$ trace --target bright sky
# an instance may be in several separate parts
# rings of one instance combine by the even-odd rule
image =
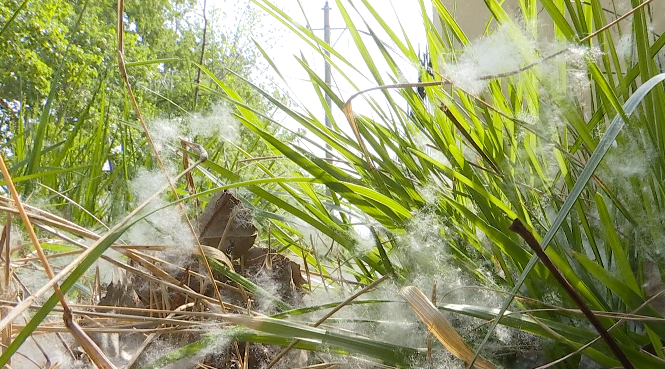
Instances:
[[[266,50],[285,78],[290,90],[290,96],[301,105],[308,107],[323,120],[324,114],[320,103],[312,88],[307,75],[295,59],[301,53],[315,71],[323,78],[324,72],[324,62],[322,57],[297,36],[293,34],[284,26],[269,15],[265,15],[262,20],[262,28],[269,30],[273,45]],[[422,17],[417,1],[383,0],[369,0],[369,2],[397,34],[401,34],[400,26],[397,15],[409,39],[415,48],[424,51],[426,46]],[[325,0],[273,0],[283,11],[303,25],[309,24],[319,37],[323,38]],[[345,22],[334,0],[328,2],[330,9],[331,42],[336,50],[357,66],[365,65],[348,30],[344,30]],[[337,89],[342,99],[346,100],[355,91],[333,71],[333,89]],[[406,81],[417,82],[417,70],[405,60],[398,60]],[[377,22],[371,22],[372,16],[367,12],[363,15],[379,38],[392,45],[388,37]],[[360,17],[346,1],[342,1],[360,31],[367,31]],[[362,89],[376,86],[361,75],[354,76],[354,82]],[[389,67],[383,61],[377,48],[369,50],[375,54],[378,68],[382,71],[387,71]],[[335,113],[336,121],[344,128],[347,124],[345,118],[336,108]],[[231,4],[224,0],[213,0],[213,5],[227,9]],[[355,99],[354,110],[364,112],[362,99]],[[364,35],[368,47],[374,43],[370,36]],[[269,78],[274,78],[281,86],[285,86],[274,73]],[[425,0],[427,10],[431,12],[431,1]],[[284,124],[290,128],[296,127],[285,120]],[[364,10],[361,2],[357,0],[358,7]]]
[[[279,24],[273,23],[276,28],[282,31],[277,43],[270,53],[278,67],[287,78],[289,85],[304,105],[316,109],[320,104],[311,88],[306,75],[293,56],[302,54],[319,75],[323,76],[324,66],[323,58],[315,51]],[[416,1],[401,1],[369,0],[370,3],[398,35],[400,27],[396,14],[399,14],[399,19],[414,47],[420,46],[424,52],[425,46],[424,31],[420,11]],[[335,49],[357,66],[365,65],[348,30],[344,30],[345,23],[334,0],[328,2],[330,7],[331,43]],[[326,0],[300,0],[305,14],[301,11],[297,0],[280,0],[276,3],[289,15],[303,24],[309,23],[319,37],[323,38],[324,14],[323,8]],[[340,92],[341,98],[346,99],[355,91],[333,72],[333,84]],[[404,60],[403,65],[401,66],[409,81],[416,82],[417,71]],[[360,31],[367,31],[361,19],[350,6],[343,2]],[[373,87],[376,85],[358,75],[354,82],[361,88]],[[380,25],[375,22],[369,24],[382,40],[388,41],[389,37],[382,32]],[[380,70],[388,70],[388,66],[381,62],[382,58],[375,47],[369,51],[379,56],[375,59]],[[368,46],[374,45],[371,36],[363,35]],[[356,109],[362,109],[360,98],[354,103]],[[362,14],[369,23],[372,18],[371,14]],[[426,7],[431,10],[431,4]]]
[[[409,38],[414,45],[420,44],[424,47],[425,41],[421,15],[416,1],[394,1],[378,0],[369,1],[398,35],[399,33],[399,25],[396,14],[399,14],[399,18]],[[265,20],[282,31],[281,38],[272,52],[276,62],[285,66],[287,70],[295,72],[301,68],[288,68],[292,63],[293,57],[302,51],[311,64],[322,71],[323,67],[323,59],[313,50],[283,27],[267,16]],[[301,0],[305,14],[301,11],[297,0],[280,0],[275,2],[288,14],[303,25],[309,23],[319,37],[323,38],[323,19],[324,13],[322,9],[327,1],[321,0]],[[352,60],[361,57],[354,52],[356,48],[348,31],[343,29],[346,25],[334,1],[330,1],[330,24],[332,29],[331,36],[332,43],[336,50]],[[388,36],[383,33],[380,26],[375,22],[370,22],[371,14],[363,14],[374,31],[379,35],[382,40],[389,41]],[[351,7],[347,5],[347,10],[353,18],[360,31],[366,31],[361,19]],[[368,44],[374,44],[369,35],[364,35]],[[362,60],[357,60],[363,64]]]

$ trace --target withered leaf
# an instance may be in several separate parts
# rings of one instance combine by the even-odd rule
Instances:
[[[199,237],[201,244],[217,248],[225,252],[234,259],[238,258],[244,254],[254,243],[257,236],[257,231],[252,222],[251,211],[243,206],[237,198],[231,193],[227,191],[222,191],[213,196],[197,221]]]
[[[285,286],[289,286],[292,282],[295,287],[300,288],[308,282],[302,277],[300,266],[298,263],[294,262],[284,255],[277,253],[269,253],[268,249],[260,247],[256,247],[249,250],[245,255],[243,262],[244,268],[260,268],[269,264],[271,269],[282,270],[286,271],[286,274],[283,273],[282,280],[278,281]]]

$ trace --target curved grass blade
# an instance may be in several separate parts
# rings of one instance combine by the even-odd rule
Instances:
[[[55,169],[47,172],[37,173],[15,177],[11,178],[13,183],[17,183],[37,178],[45,178],[50,176],[54,176],[58,174],[62,174],[66,173],[75,172],[80,170],[90,168],[90,164],[81,166],[66,168]],[[4,180],[0,181],[0,186],[4,186],[6,183]]]
[[[422,356],[421,352],[413,348],[395,345],[366,338],[335,332],[328,330],[306,326],[298,323],[266,317],[252,317],[244,315],[230,315],[224,315],[224,319],[234,324],[241,325],[256,330],[287,338],[293,338],[322,344],[333,349],[339,349],[353,353],[367,356],[387,365],[406,367],[411,366],[414,360]]]
[[[173,350],[139,369],[152,369],[163,368],[178,361],[204,352],[208,352],[213,348],[217,349],[229,342],[234,340],[240,342],[262,343],[272,345],[287,346],[293,341],[288,338],[257,332],[242,326],[237,326],[226,330],[220,333],[211,333],[204,335],[201,339]],[[331,350],[320,343],[309,341],[300,341],[294,347],[298,349],[317,351],[321,351],[325,349]],[[340,354],[349,354],[348,351],[334,349],[330,351]]]
[[[622,117],[622,114],[617,114],[595,149],[558,213],[551,226],[541,242],[543,249],[545,249],[559,229],[589,180],[607,152],[615,141],[618,135],[626,123]],[[623,110],[625,116],[629,116],[634,112],[638,105],[653,88],[665,79],[665,73],[661,73],[653,77],[637,89],[624,105]],[[531,270],[536,264],[538,260],[537,256],[533,255],[511,291],[511,295],[504,304],[499,315],[502,316],[506,311],[512,302],[516,293],[518,292]],[[500,320],[495,320],[492,324],[487,334],[478,348],[477,354],[482,351]],[[469,363],[470,368],[476,358]]]

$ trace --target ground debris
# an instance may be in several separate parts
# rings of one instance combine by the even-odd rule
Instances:
[[[256,245],[257,229],[254,225],[251,213],[231,192],[224,191],[214,195],[195,223],[199,234],[199,242],[212,254],[223,252],[233,265],[233,272],[259,285],[269,283],[277,298],[289,304],[297,304],[303,292],[301,287],[305,282],[301,275],[300,266],[287,257],[268,248]],[[204,317],[179,316],[177,312],[182,310],[206,313],[217,301],[217,296],[201,257],[193,255],[176,268],[159,265],[159,262],[149,262],[130,258],[130,265],[144,274],[129,272],[126,277],[115,280],[106,287],[106,293],[97,306],[109,306],[139,308],[144,310],[139,315],[169,319],[189,320],[201,326],[223,325],[223,322]],[[244,363],[246,368],[261,368],[279,352],[280,347],[263,344],[248,344],[236,342],[214,350],[195,360],[191,367],[225,368],[240,367],[238,363]],[[222,272],[212,270],[227,312],[236,313],[246,313],[248,308],[270,306],[269,309],[276,309],[273,305],[243,288]],[[127,347],[122,341],[130,342],[136,348],[141,345],[135,338],[147,339],[148,334],[133,333],[109,336],[99,335],[96,341],[105,347],[112,360],[124,365],[134,353],[129,354],[122,350]],[[178,348],[200,340],[203,333],[194,329],[180,329],[188,326],[183,324],[176,333],[156,335],[144,352],[150,352],[150,346],[160,348],[167,347]],[[152,324],[155,328],[166,329],[168,324]],[[168,285],[158,282],[153,277],[172,283]],[[137,363],[148,363],[148,359],[138,359]]]

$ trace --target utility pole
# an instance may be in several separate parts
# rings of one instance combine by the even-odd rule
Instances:
[[[330,16],[330,11],[331,9],[328,4],[328,1],[326,1],[323,9],[324,11],[324,42],[328,45],[330,45],[331,39]],[[325,50],[324,53],[327,58],[324,58],[324,64],[325,72],[324,79],[327,86],[330,87],[331,85],[331,66],[328,60],[330,56],[329,51]],[[325,97],[325,101],[328,109],[331,109],[331,100],[330,96],[326,92]],[[324,121],[327,128],[332,128],[331,122],[327,113],[326,112]],[[326,159],[331,159],[331,155],[330,153],[331,147],[326,143]]]

